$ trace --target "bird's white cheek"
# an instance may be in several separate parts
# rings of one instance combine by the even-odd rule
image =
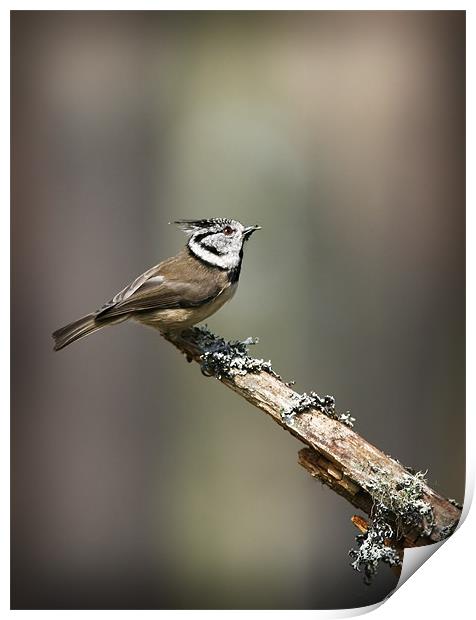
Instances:
[[[224,254],[219,256],[208,250],[201,244],[192,239],[189,243],[189,246],[193,254],[210,265],[229,270],[235,268],[240,263],[240,248],[231,248]]]

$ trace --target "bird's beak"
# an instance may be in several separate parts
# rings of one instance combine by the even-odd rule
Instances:
[[[249,237],[257,230],[260,230],[262,226],[256,225],[253,226],[249,226],[244,228],[243,235],[246,241]]]

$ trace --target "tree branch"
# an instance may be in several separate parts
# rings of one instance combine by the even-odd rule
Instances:
[[[319,401],[297,393],[272,370],[271,364],[248,356],[247,345],[253,341],[227,343],[202,328],[195,328],[179,334],[161,334],[191,360],[198,361],[204,374],[216,376],[221,382],[266,414],[307,446],[299,451],[299,462],[311,474],[372,518],[375,514],[375,507],[385,514],[386,521],[391,523],[396,546],[420,546],[443,540],[453,532],[461,516],[460,508],[431,489],[420,475],[414,476],[410,470],[371,444],[338,419],[324,406],[319,406]],[[341,418],[348,423],[348,415]],[[318,406],[309,406],[310,401]]]

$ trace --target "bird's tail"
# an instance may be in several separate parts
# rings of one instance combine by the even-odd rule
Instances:
[[[55,342],[54,349],[56,351],[61,349],[73,342],[102,328],[110,322],[104,321],[99,322],[95,320],[95,314],[93,313],[81,318],[59,329],[52,334]]]

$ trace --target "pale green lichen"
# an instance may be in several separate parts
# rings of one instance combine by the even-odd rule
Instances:
[[[352,428],[355,418],[350,415],[350,412],[342,413],[337,412],[335,408],[335,397],[327,395],[322,397],[313,391],[309,393],[297,394],[293,396],[293,403],[281,412],[283,419],[287,424],[292,425],[294,421],[295,416],[300,414],[310,409],[316,409],[329,417],[338,421]]]
[[[396,536],[416,526],[425,525],[420,535],[425,536],[430,535],[434,524],[433,512],[430,504],[423,499],[423,490],[426,482],[425,478],[426,472],[409,473],[396,480],[390,477],[387,472],[377,469],[367,485],[367,489],[376,503],[381,507],[388,517],[394,515],[397,529]]]
[[[363,567],[364,574],[364,581],[368,586],[377,572],[380,563],[385,563],[392,567],[401,565],[401,561],[398,552],[392,547],[385,543],[393,534],[392,528],[382,519],[375,515],[369,528],[364,534],[360,534],[355,538],[358,544],[358,548],[349,550],[349,555],[355,560],[350,564],[354,569],[360,572]]]
[[[258,343],[258,339],[254,338],[248,338],[242,341],[226,341],[222,338],[216,336],[205,327],[196,327],[193,331],[193,339],[204,353],[201,355],[200,362],[202,372],[208,376],[214,376],[219,379],[226,378],[232,378],[238,375],[242,375],[264,371],[278,377],[280,376],[273,370],[271,362],[260,359],[254,358],[248,355],[248,347]]]
[[[363,567],[365,583],[370,583],[381,562],[394,566],[399,566],[401,561],[397,551],[390,543],[401,540],[405,533],[418,526],[421,530],[420,536],[429,536],[434,526],[434,518],[431,505],[423,499],[423,493],[425,482],[424,473],[420,472],[404,474],[400,479],[393,479],[384,470],[372,466],[372,474],[366,488],[373,500],[370,523],[367,532],[356,537],[358,548],[350,550],[349,555],[355,560],[350,564],[354,569],[360,571]]]

